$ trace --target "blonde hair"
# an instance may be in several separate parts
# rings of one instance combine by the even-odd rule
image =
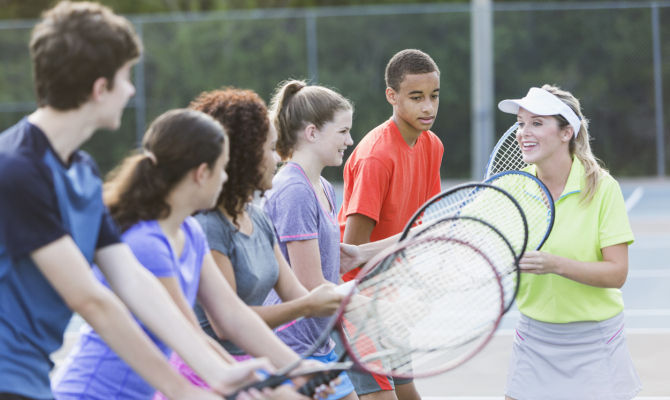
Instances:
[[[585,175],[585,189],[581,194],[581,201],[587,203],[591,201],[595,193],[601,177],[607,173],[600,160],[594,156],[591,149],[590,142],[591,139],[588,132],[588,121],[582,113],[579,100],[569,92],[561,89],[557,86],[545,84],[541,88],[556,96],[571,108],[580,119],[581,125],[580,129],[576,137],[574,135],[570,141],[569,146],[570,155],[577,157],[584,167]],[[569,122],[561,115],[555,115],[561,128],[569,126]]]
[[[272,99],[270,106],[270,118],[278,132],[277,151],[283,160],[290,158],[298,142],[298,131],[302,129],[309,124],[314,124],[319,130],[327,123],[333,120],[337,112],[345,110],[353,110],[353,104],[343,96],[331,89],[321,86],[308,86],[305,81],[297,80],[290,80],[280,83]]]

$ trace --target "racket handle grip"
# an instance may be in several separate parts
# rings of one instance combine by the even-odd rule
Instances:
[[[265,379],[261,381],[255,382],[244,387],[229,395],[224,396],[226,400],[234,400],[240,393],[248,390],[254,388],[258,390],[261,390],[265,388],[274,388],[281,385],[285,383],[293,384],[288,377],[284,375],[268,375]]]
[[[337,378],[343,370],[341,369],[333,369],[335,370],[324,371],[318,373],[306,383],[297,390],[297,392],[308,397],[313,397],[318,387],[324,384],[328,384]]]

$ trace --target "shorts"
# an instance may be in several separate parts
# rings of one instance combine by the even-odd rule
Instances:
[[[413,378],[394,378],[387,376],[352,370],[348,372],[349,377],[358,396],[377,392],[394,390],[396,385],[400,385],[413,382]],[[340,354],[345,351],[339,335],[335,333],[331,335],[335,342],[335,350]]]
[[[395,386],[406,384],[413,382],[413,378],[403,378],[403,379],[357,371],[351,371],[349,372],[351,380],[358,396],[377,392],[395,390]]]
[[[518,400],[535,399],[551,400],[570,399],[587,399],[626,400],[633,399],[641,389],[641,384],[632,362],[623,332],[624,322],[623,312],[605,321],[591,321],[555,324],[537,321],[522,314],[517,325],[507,381],[506,395]]]
[[[339,376],[340,380],[340,384],[335,387],[335,393],[328,396],[325,400],[334,400],[342,398],[354,391],[354,386],[348,374],[352,372],[342,372]],[[331,350],[328,354],[321,356],[311,356],[307,358],[318,361],[325,363],[335,362],[338,358],[335,350]]]

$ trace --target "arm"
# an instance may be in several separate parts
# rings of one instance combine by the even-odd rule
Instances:
[[[337,310],[342,300],[343,296],[335,292],[333,284],[329,282],[317,286],[312,290],[308,292],[295,275],[282,254],[279,246],[274,244],[274,254],[279,266],[279,278],[274,288],[283,302],[273,305],[252,307],[270,327],[276,327],[301,317],[323,317],[331,315]]]
[[[361,214],[352,214],[347,217],[342,242],[350,244],[359,245],[370,242],[370,237],[373,230],[376,225],[376,221],[373,219]]]
[[[604,288],[621,288],[626,280],[628,269],[628,245],[624,243],[614,245],[602,248],[603,261],[589,262],[583,262],[539,251],[526,252],[519,264],[522,272],[538,274],[553,273],[586,285]]]
[[[308,239],[310,240],[294,241],[287,242],[287,252],[291,261],[291,265],[296,276],[302,285],[309,290],[311,290],[322,284],[329,283],[323,276],[318,239]]]
[[[163,355],[144,333],[132,318],[129,312],[115,296],[95,278],[87,262],[70,236],[65,236],[32,252],[31,257],[42,273],[71,309],[81,315],[96,331],[116,353],[154,387],[172,398],[198,398],[215,400],[217,396],[196,390],[179,374],[169,366]]]
[[[195,313],[184,296],[178,281],[173,277],[166,277],[164,278],[158,278],[159,281],[167,291],[170,296],[185,317],[195,326],[197,331],[201,334],[202,338],[207,342],[212,349],[228,363],[232,364],[236,363],[235,359],[215,340],[214,340],[201,329]]]
[[[266,355],[277,368],[299,360],[299,356],[277,338],[260,317],[241,301],[219,271],[212,257],[209,253],[203,261],[198,297],[200,303],[206,311],[217,333],[232,341],[250,354],[255,356]]]
[[[284,302],[274,305],[250,306],[271,329],[301,317],[325,316],[332,315],[337,309],[343,297],[333,291],[332,284],[319,286],[310,293],[300,284],[285,260],[279,248],[276,244],[273,250],[279,266],[279,278],[274,288]],[[226,255],[213,249],[211,254],[218,268],[223,274],[233,290],[237,287],[232,263]],[[221,337],[225,337],[224,333],[220,331],[212,324],[214,331]],[[208,319],[212,320],[208,313]]]
[[[96,254],[96,261],[112,288],[133,313],[153,332],[171,348],[180,355],[182,359],[211,386],[220,391],[225,392],[240,381],[248,378],[249,370],[232,369],[211,347],[195,327],[187,320],[155,277],[139,263],[126,244],[116,244],[102,248]]]

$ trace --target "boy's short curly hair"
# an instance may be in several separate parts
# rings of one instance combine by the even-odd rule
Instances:
[[[126,63],[139,57],[141,50],[141,43],[131,24],[127,19],[117,15],[109,8],[95,3],[62,1],[55,7],[43,13],[42,20],[33,29],[30,42],[30,50],[38,106],[48,106],[61,110],[75,109],[86,102],[96,79],[103,77],[108,80],[110,90],[113,86],[115,73]]]
[[[402,81],[407,74],[420,74],[434,72],[441,73],[436,63],[428,54],[416,49],[405,49],[395,54],[388,63],[385,70],[385,79],[386,85],[396,91],[398,91]]]

